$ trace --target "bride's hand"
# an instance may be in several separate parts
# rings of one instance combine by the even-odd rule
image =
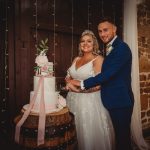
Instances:
[[[71,91],[76,92],[80,92],[80,90],[76,87],[70,83],[67,83],[66,88]]]
[[[70,77],[66,77],[65,79],[66,83],[68,83],[73,79]]]

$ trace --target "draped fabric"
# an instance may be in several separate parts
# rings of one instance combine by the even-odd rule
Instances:
[[[142,133],[141,114],[140,94],[140,89],[139,70],[139,66],[138,49],[137,24],[137,1],[139,4],[139,0],[124,0],[124,21],[123,25],[124,33],[123,38],[124,36],[124,41],[128,44],[131,49],[133,58],[132,65],[132,87],[134,95],[135,101],[132,118],[131,126],[131,130],[134,142],[135,142],[138,147],[142,150],[148,149],[148,146],[143,137]]]

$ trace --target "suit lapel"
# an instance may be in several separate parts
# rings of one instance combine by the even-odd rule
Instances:
[[[112,46],[115,48],[121,41],[121,40],[118,36],[113,43]]]
[[[117,44],[118,45],[121,41],[121,40],[118,36],[113,43],[112,45],[113,49],[112,50],[105,58],[106,58],[110,55],[116,51]]]
[[[122,40],[118,37],[117,37],[113,43],[112,46],[113,48],[111,52],[109,53],[111,54],[107,54],[109,55],[105,57],[102,67],[102,71],[105,67],[106,65],[106,61],[107,63],[111,62],[107,60],[110,58],[111,60],[111,55],[115,53],[116,52],[116,48],[118,44],[120,44]]]

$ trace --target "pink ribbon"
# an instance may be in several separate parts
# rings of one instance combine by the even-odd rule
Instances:
[[[38,146],[42,144],[44,144],[45,130],[45,119],[46,115],[45,110],[44,95],[44,78],[45,77],[41,76],[38,82],[38,84],[36,88],[33,96],[30,102],[32,102],[29,105],[29,106],[25,112],[24,113],[22,117],[18,123],[16,124],[15,135],[15,140],[18,144],[19,143],[20,131],[21,127],[29,115],[37,97],[37,94],[40,88],[40,84],[41,85],[41,89],[42,93],[41,91],[40,107],[39,119],[38,130],[38,135],[37,144]]]
[[[44,95],[44,80],[43,78],[41,85],[42,83],[41,88],[41,92],[43,93],[41,93],[40,108],[39,118],[38,131],[38,140],[37,143],[38,141],[38,146],[42,144],[44,144],[45,130],[45,125],[46,115],[45,110]]]

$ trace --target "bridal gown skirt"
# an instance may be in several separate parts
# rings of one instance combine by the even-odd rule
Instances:
[[[79,150],[110,150],[114,149],[113,144],[114,146],[114,134],[113,127],[111,121],[111,120],[107,111],[102,104],[99,91],[91,93],[81,93],[69,92],[67,96],[67,104],[70,109],[70,110],[75,116],[75,121],[77,133],[78,143]]]

